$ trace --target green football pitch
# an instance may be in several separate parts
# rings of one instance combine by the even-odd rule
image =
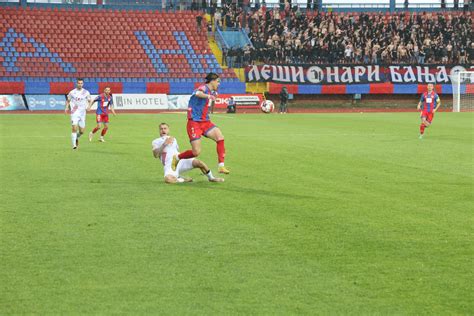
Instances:
[[[78,151],[71,150],[69,119],[63,115],[0,115],[1,194],[0,243],[0,314],[89,314],[94,313],[167,314],[469,314],[473,312],[473,159],[474,115],[470,113],[438,113],[424,140],[418,140],[418,113],[356,114],[214,115],[213,121],[220,126],[226,138],[226,164],[231,171],[223,183],[211,183],[195,169],[189,173],[195,182],[175,185],[164,185],[162,165],[151,154],[151,141],[158,136],[158,122],[168,122],[182,149],[188,149],[184,114],[122,114],[112,118],[106,143],[89,142],[84,134]],[[215,143],[204,139],[201,158],[216,172],[217,163]],[[94,117],[89,115],[87,133],[94,126]]]

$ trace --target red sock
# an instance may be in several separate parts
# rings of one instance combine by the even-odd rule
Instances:
[[[189,150],[185,151],[179,154],[178,157],[180,159],[187,159],[194,158],[195,156],[192,151],[193,150]]]
[[[422,134],[424,134],[425,126],[426,125],[422,124],[420,126],[420,134],[424,135]]]
[[[217,146],[218,162],[220,163],[224,163],[225,153],[225,151],[224,140],[219,140],[221,141],[217,141]]]
[[[107,132],[108,128],[106,127],[102,129],[101,136],[104,136]]]
[[[97,132],[100,128],[99,127],[95,127],[92,131],[93,134]]]

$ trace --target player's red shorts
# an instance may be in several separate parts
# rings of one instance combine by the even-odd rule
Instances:
[[[206,136],[207,133],[211,130],[217,126],[210,121],[201,121],[203,122],[188,120],[187,127],[187,131],[190,141],[193,141],[201,138],[202,135]]]
[[[109,118],[108,114],[97,114],[96,117],[96,122],[99,123],[109,123]]]
[[[421,118],[425,117],[428,122],[431,123],[433,119],[434,115],[434,112],[422,111]]]

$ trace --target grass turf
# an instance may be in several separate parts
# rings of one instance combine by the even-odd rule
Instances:
[[[265,314],[324,313],[367,314],[470,314],[474,309],[472,292],[473,162],[473,113],[439,113],[423,141],[418,140],[419,120],[416,113],[385,114],[253,115],[215,115],[213,119],[226,135],[227,163],[232,172],[223,184],[208,183],[196,170],[189,174],[196,179],[192,184],[164,185],[160,161],[152,159],[151,142],[157,135],[157,124],[163,120],[169,123],[183,150],[188,148],[184,114],[143,115],[131,114],[113,117],[106,143],[90,142],[83,136],[78,152],[71,151],[68,118],[61,115],[0,115],[0,147],[2,190],[1,207],[0,314],[25,313],[66,313]],[[216,171],[215,144],[205,139],[201,158]],[[93,127],[93,116],[89,116],[87,132]]]

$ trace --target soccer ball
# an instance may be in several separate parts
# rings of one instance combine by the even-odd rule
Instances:
[[[274,108],[274,103],[270,100],[266,100],[262,102],[260,106],[263,113],[269,113],[273,112]]]

